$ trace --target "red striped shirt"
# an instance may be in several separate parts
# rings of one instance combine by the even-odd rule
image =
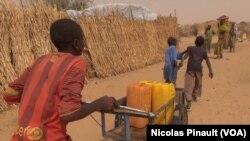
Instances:
[[[63,123],[60,119],[60,115],[64,114],[68,114],[80,108],[81,104],[81,92],[83,88],[84,84],[84,80],[87,70],[87,66],[85,62],[82,58],[74,56],[70,54],[64,53],[57,54],[47,55],[41,57],[30,67],[14,82],[9,84],[9,86],[20,93],[20,97],[19,118],[19,126],[17,130],[13,136],[12,140],[19,140],[23,141],[34,140],[59,141],[71,141],[70,137],[66,133],[66,123]]]

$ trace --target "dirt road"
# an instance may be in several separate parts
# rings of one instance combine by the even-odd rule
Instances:
[[[191,112],[189,112],[189,124],[250,124],[250,104],[249,100],[250,96],[250,61],[249,57],[250,53],[250,41],[245,41],[242,43],[237,43],[236,52],[234,53],[229,53],[226,49],[224,52],[224,59],[212,59],[213,55],[209,54],[215,76],[212,80],[208,76],[208,69],[204,62],[203,67],[204,71],[203,78],[203,91],[202,96],[197,103],[193,103]],[[83,94],[85,100],[93,100],[104,95],[111,95],[120,98],[126,95],[126,88],[128,84],[143,80],[163,81],[162,72],[163,63],[159,63],[140,70],[127,73],[105,79],[91,79],[85,87]],[[101,128],[90,116],[82,120],[70,123],[68,127],[68,132],[72,137],[74,141],[84,141],[82,140],[95,141],[102,140],[101,132]],[[0,113],[0,137],[1,141],[8,141],[16,125],[16,117],[17,113],[16,110]],[[183,87],[184,83],[184,77],[186,66],[186,61],[184,65],[178,73],[177,87]],[[185,49],[187,45],[192,45],[194,41],[194,38],[183,38],[180,43],[181,50]],[[110,129],[113,125],[113,116],[108,116],[107,121],[107,128]],[[100,113],[95,113],[91,115],[100,123]]]

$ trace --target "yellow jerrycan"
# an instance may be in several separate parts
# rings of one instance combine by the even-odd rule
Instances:
[[[175,86],[171,83],[157,83],[152,86],[152,111],[154,112],[156,111],[162,106],[168,102],[174,97],[175,97]],[[171,124],[173,119],[174,111],[174,102],[167,106],[166,109],[161,112],[155,119],[155,124]]]
[[[150,85],[147,85],[143,83],[136,83],[134,84],[130,84],[127,88],[127,106],[130,107],[135,108],[146,111],[151,112],[151,97],[152,89]],[[129,121],[130,119],[130,126],[137,128],[144,128],[148,124],[148,120],[147,118],[137,117],[130,116]]]

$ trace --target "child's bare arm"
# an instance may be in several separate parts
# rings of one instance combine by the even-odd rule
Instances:
[[[113,110],[115,106],[116,101],[115,98],[106,96],[104,96],[88,104],[82,104],[80,108],[73,112],[72,113],[64,114],[61,115],[61,120],[65,122],[66,123],[77,120],[81,119],[87,116],[96,111],[101,110],[106,111]]]

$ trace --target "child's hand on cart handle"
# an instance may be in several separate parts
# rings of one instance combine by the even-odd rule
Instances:
[[[114,108],[120,108],[120,105],[118,101],[117,100],[114,104]]]
[[[99,99],[100,103],[100,106],[101,110],[106,111],[110,111],[114,109],[115,107],[115,103],[117,103],[116,99],[114,97],[104,96]]]

